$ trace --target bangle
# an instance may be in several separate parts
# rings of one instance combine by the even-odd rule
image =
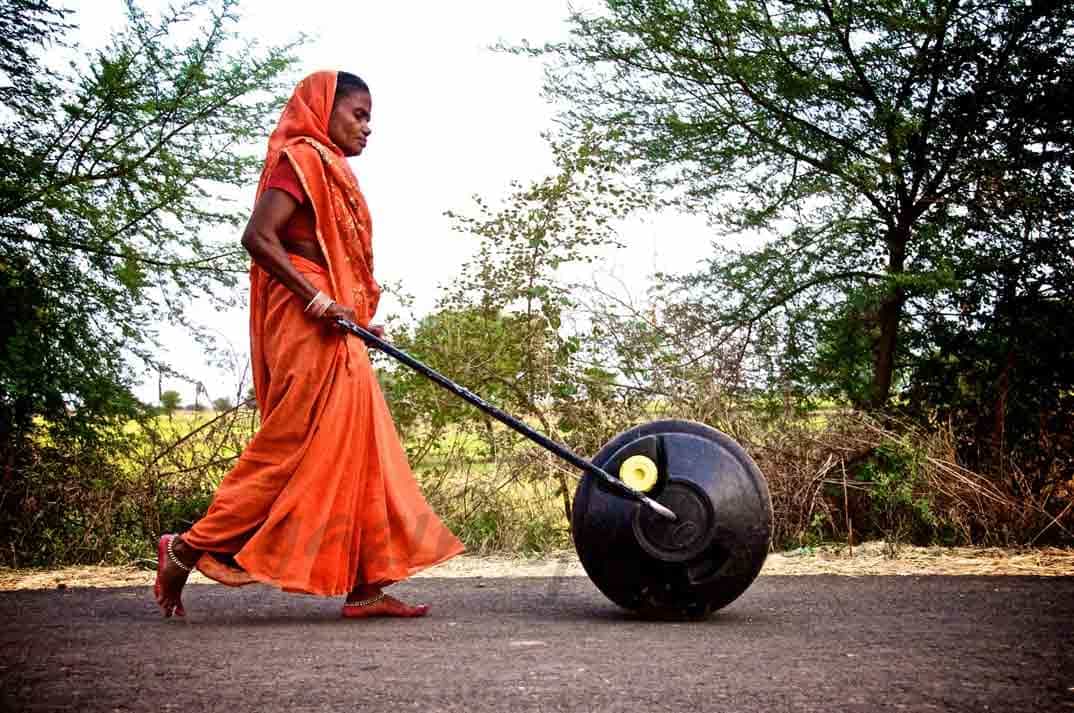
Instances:
[[[315,295],[307,305],[304,310],[304,312],[309,312],[312,307],[322,298],[326,297],[323,292],[317,291]]]
[[[310,313],[315,317],[322,317],[325,313],[334,303],[329,297],[319,290],[305,308],[303,312]]]

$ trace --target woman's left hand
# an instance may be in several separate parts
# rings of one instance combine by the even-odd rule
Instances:
[[[385,330],[384,325],[369,325],[368,331],[377,337],[381,339],[385,339]]]

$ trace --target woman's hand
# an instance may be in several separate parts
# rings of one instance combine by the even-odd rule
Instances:
[[[349,321],[358,324],[358,319],[353,309],[334,302],[326,311],[323,316],[324,319],[330,319],[334,324],[336,320],[341,318]],[[385,329],[383,325],[371,325],[365,329],[380,339],[385,339]]]
[[[326,311],[323,316],[324,319],[331,320],[334,324],[336,320],[341,318],[357,324],[358,320],[354,309],[333,302],[331,306]]]

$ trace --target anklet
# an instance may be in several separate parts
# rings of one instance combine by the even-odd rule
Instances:
[[[347,601],[344,606],[351,607],[362,607],[370,605],[380,601],[387,596],[383,591],[380,594],[368,599],[356,601]]]
[[[191,572],[192,567],[186,565],[177,558],[173,551],[173,544],[177,536],[173,536],[169,538],[167,546],[167,554],[172,563],[173,563],[181,569],[187,572]]]

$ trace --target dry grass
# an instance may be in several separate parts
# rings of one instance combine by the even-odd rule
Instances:
[[[1073,514],[1069,504],[1055,515],[1049,514],[1044,497],[1034,495],[1018,471],[991,478],[959,465],[952,428],[940,425],[928,432],[908,424],[885,425],[860,413],[835,413],[820,425],[795,420],[774,428],[751,423],[750,419],[739,419],[732,434],[744,444],[768,479],[776,517],[775,542],[790,545],[837,540],[853,544],[864,534],[897,543],[921,539],[959,544],[1007,545],[1046,542],[1050,538],[1068,542],[1074,539],[1069,523]],[[862,478],[867,471],[875,477]]]

